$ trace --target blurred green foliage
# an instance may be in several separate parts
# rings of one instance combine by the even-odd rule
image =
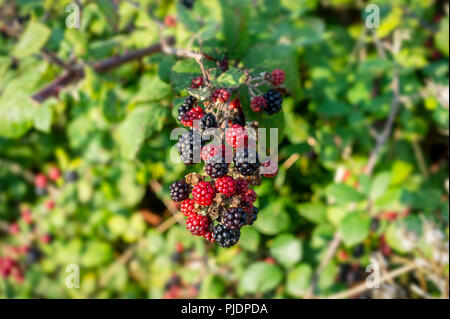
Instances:
[[[427,240],[425,228],[431,225],[444,236],[447,249],[440,275],[448,281],[448,84],[449,25],[448,4],[432,0],[372,1],[380,7],[380,28],[365,28],[365,1],[323,0],[196,1],[191,11],[177,1],[160,0],[104,1],[81,1],[81,29],[66,28],[68,0],[0,1],[0,256],[10,255],[14,247],[33,246],[43,252],[39,262],[25,264],[23,255],[18,255],[26,277],[22,283],[0,277],[0,298],[98,298],[249,297],[300,298],[308,292],[323,297],[346,289],[354,283],[345,276],[346,265],[362,273],[376,252],[384,254],[389,269],[398,265],[398,258],[428,258],[436,263],[438,243]],[[169,132],[178,125],[175,114],[192,79],[202,73],[196,62],[159,53],[129,62],[107,73],[97,73],[89,63],[155,44],[161,40],[155,17],[162,20],[169,15],[177,19],[176,26],[164,29],[164,36],[175,36],[177,48],[187,48],[258,71],[285,69],[287,94],[281,114],[269,119],[251,113],[246,100],[241,99],[249,119],[257,119],[263,127],[279,127],[279,172],[275,179],[265,179],[257,189],[260,214],[254,226],[244,228],[238,246],[228,249],[218,248],[190,235],[183,225],[170,225],[168,184],[195,169],[170,161],[173,143]],[[70,65],[84,63],[84,80],[61,89],[59,96],[47,99],[38,105],[30,97],[64,71],[48,57],[48,50]],[[365,168],[377,142],[376,133],[382,131],[393,105],[392,79],[397,73],[400,85],[400,107],[391,132],[380,151],[373,174],[365,174]],[[56,165],[64,172],[77,171],[80,179],[72,183],[56,180],[47,196],[37,196],[30,175],[48,171]],[[68,264],[79,264],[81,272],[80,288],[69,289],[64,284]],[[342,239],[330,262],[314,277],[336,233]],[[217,84],[234,85],[242,76],[233,68],[217,77]],[[27,223],[20,215],[24,208],[31,208],[33,223]],[[441,296],[439,288],[428,282],[430,296]],[[174,273],[181,278],[181,284],[165,285]],[[7,233],[14,222],[21,228],[17,235]],[[398,284],[406,290],[409,281],[417,281],[412,275]],[[42,242],[41,236],[51,234],[50,243]],[[47,207],[48,200],[56,202],[53,210]],[[379,228],[373,227],[374,219],[379,220]],[[408,290],[409,297],[421,297]]]

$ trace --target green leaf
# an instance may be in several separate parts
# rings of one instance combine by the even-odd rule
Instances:
[[[301,297],[307,290],[310,285],[311,280],[313,273],[312,268],[307,264],[300,264],[290,271],[287,275],[287,283],[286,288],[288,293],[292,295],[297,297]]]
[[[19,90],[12,90],[14,91],[5,92],[0,98],[0,135],[9,138],[17,138],[23,135],[33,126],[34,114],[38,107],[32,103],[29,96]]]
[[[223,73],[213,81],[213,85],[215,86],[234,87],[235,87],[243,83],[244,80],[246,75],[245,74],[242,70],[235,68],[230,68],[229,70]]]
[[[171,94],[171,87],[160,79],[160,78],[154,75],[144,75],[139,82],[139,89],[138,94],[134,97],[132,101],[133,103],[146,102],[150,102],[159,101],[167,97]]]
[[[250,43],[248,27],[250,10],[249,1],[247,0],[235,1],[221,0],[223,24],[223,33],[225,37],[225,43],[228,53],[231,58],[239,58],[247,52]]]
[[[158,74],[161,80],[170,85],[171,71],[176,62],[173,56],[165,56],[161,61],[158,66]]]
[[[298,206],[300,215],[307,219],[308,220],[314,223],[320,223],[325,221],[326,219],[326,207],[322,203],[316,202],[312,202],[314,203],[303,203],[299,205]]]
[[[261,233],[268,235],[274,235],[282,232],[286,230],[289,226],[291,221],[289,216],[284,209],[283,205],[279,201],[271,203],[265,207],[259,212],[258,217],[254,225]]]
[[[192,79],[202,74],[201,68],[194,59],[183,60],[179,61],[173,66],[171,74],[171,82],[173,86],[176,91],[181,91],[189,87],[192,81]]]
[[[36,21],[31,21],[27,26],[25,30],[21,36],[19,42],[17,43],[12,51],[12,55],[18,58],[22,58],[37,53],[44,46],[48,39],[51,33],[50,28]]]
[[[114,90],[110,89],[105,90],[100,100],[103,114],[108,121],[112,122],[116,122],[122,120],[125,114],[125,107],[118,97]]]
[[[225,283],[219,276],[211,274],[209,274],[203,279],[199,297],[201,299],[214,299],[222,297],[224,293],[226,288]]]
[[[395,161],[392,170],[392,177],[391,184],[394,185],[399,185],[403,183],[410,175],[413,170],[413,166],[409,163],[401,161]]]
[[[260,235],[256,229],[252,227],[245,227],[241,230],[241,234],[239,244],[243,249],[252,252],[256,252],[258,249],[259,244],[261,240]]]
[[[252,264],[246,269],[241,278],[239,285],[240,290],[244,293],[264,293],[274,289],[282,282],[283,274],[280,268],[274,265],[271,265],[264,262],[257,262]]]
[[[338,184],[333,184],[329,185],[326,189],[326,194],[328,198],[337,202],[337,203],[341,203],[358,202],[363,200],[365,197],[354,188],[345,184],[340,183]]]
[[[301,260],[302,256],[302,245],[301,241],[291,234],[281,234],[276,237],[272,243],[270,247],[270,252],[273,257],[278,260],[281,264],[287,268],[291,267]]]
[[[342,102],[336,101],[326,101],[318,105],[317,110],[318,112],[330,117],[346,115],[352,112],[352,108],[347,104]]]
[[[52,99],[53,100],[49,100],[45,101],[42,105],[36,106],[36,109],[34,115],[34,128],[40,131],[47,133],[49,133],[51,128],[53,113],[52,108],[52,104],[54,104],[56,100]]]
[[[81,262],[83,266],[88,267],[92,267],[99,266],[106,263],[112,259],[113,255],[113,249],[108,243],[99,241],[92,241],[88,243],[86,248],[81,257]]]
[[[434,39],[434,43],[435,45],[443,55],[448,57],[449,55],[449,16],[447,15],[446,17],[442,18],[441,22],[440,20],[439,31],[435,34]]]
[[[360,212],[356,212],[348,215],[341,220],[339,227],[339,231],[342,237],[344,243],[348,246],[354,246],[362,242],[369,235],[370,225],[370,218],[365,214]]]
[[[150,137],[152,134],[161,130],[164,124],[164,120],[168,115],[168,110],[156,104],[151,104],[148,106],[138,107],[132,111],[120,125],[118,129],[118,142],[123,156],[128,159],[134,159],[140,149],[146,138]]]
[[[376,199],[383,195],[389,186],[389,185],[391,181],[391,174],[388,172],[382,172],[384,173],[379,173],[373,180],[371,186],[369,197],[372,199]]]

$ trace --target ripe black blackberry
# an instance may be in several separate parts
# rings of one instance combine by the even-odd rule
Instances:
[[[65,171],[64,177],[66,182],[74,182],[78,180],[78,173],[75,171],[67,171],[66,173]]]
[[[269,89],[264,95],[264,97],[266,101],[266,107],[263,109],[270,115],[277,113],[281,110],[282,104],[282,96],[280,92],[276,90],[272,89]]]
[[[249,215],[248,213],[247,225],[253,225],[257,218],[258,210],[258,208],[254,206],[251,209]]]
[[[42,255],[41,251],[36,247],[31,247],[27,252],[25,258],[25,263],[28,265],[30,265],[37,262],[41,259]]]
[[[224,176],[228,173],[228,163],[224,162],[213,162],[208,161],[205,165],[205,170],[207,174],[213,178],[218,178]]]
[[[242,228],[243,226],[247,224],[248,214],[243,208],[237,207],[231,207],[222,214],[222,219],[223,225],[229,229],[234,230]]]
[[[173,200],[177,202],[180,202],[188,198],[190,193],[191,189],[190,185],[188,184],[183,180],[181,180],[174,182],[170,187],[170,193]]]
[[[192,9],[192,8],[194,4],[195,0],[182,0],[180,1],[186,8],[191,9]]]
[[[252,151],[256,153],[255,155],[249,156],[249,150],[246,146],[245,148],[238,149],[235,154],[233,159],[235,168],[243,175],[246,176],[250,176],[254,174],[258,169],[260,167],[260,163],[256,151]]]
[[[215,115],[211,113],[206,113],[201,119],[201,128],[202,130],[210,128],[217,128],[218,126],[218,124]]]
[[[226,248],[228,248],[234,245],[239,241],[240,235],[241,234],[239,229],[235,230],[233,230],[229,229],[222,225],[218,225],[213,228],[213,237],[216,243],[217,242],[221,247]]]
[[[360,257],[364,254],[365,249],[363,244],[360,244],[356,246],[353,253],[353,257],[359,258]]]
[[[183,117],[189,110],[193,108],[196,101],[196,98],[192,96],[189,95],[185,100],[183,104],[178,108],[178,120],[181,121]]]
[[[177,144],[177,148],[181,158],[184,164],[189,165],[201,162],[200,156],[203,142],[200,133],[193,130],[189,131],[184,133],[180,136]]]
[[[234,115],[233,116],[231,119],[231,124],[236,124],[240,125],[244,127],[245,125],[245,119],[243,115],[244,114],[238,113]]]
[[[39,196],[43,196],[47,195],[47,191],[46,188],[36,187],[35,190],[36,195]]]

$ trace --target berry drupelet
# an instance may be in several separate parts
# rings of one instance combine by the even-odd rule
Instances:
[[[177,202],[180,202],[186,199],[188,199],[191,189],[190,185],[188,184],[183,180],[181,180],[174,182],[170,187],[170,194],[173,200]]]

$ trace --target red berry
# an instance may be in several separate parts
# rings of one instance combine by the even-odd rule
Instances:
[[[180,242],[176,242],[175,247],[176,252],[178,253],[182,253],[184,251],[184,247],[182,243]]]
[[[195,201],[192,199],[184,199],[181,204],[180,211],[187,217],[188,217],[192,214],[195,213],[195,205],[194,207]]]
[[[45,244],[47,244],[51,242],[51,238],[52,239],[50,234],[44,234],[43,236],[42,234],[41,241]]]
[[[263,111],[266,106],[267,105],[266,100],[263,96],[256,96],[252,98],[251,103],[251,108],[254,112],[258,112]]]
[[[18,224],[16,223],[12,223],[9,227],[9,233],[12,235],[18,234],[20,232],[20,228]]]
[[[164,22],[165,26],[170,27],[175,27],[177,22],[175,18],[171,15],[166,15],[164,19]]]
[[[246,129],[242,126],[238,124],[233,124],[231,128],[226,129],[225,138],[226,142],[231,146],[234,148],[237,148],[241,146],[245,146],[244,147],[248,145],[248,134]]]
[[[215,242],[215,240],[213,236],[213,231],[209,231],[209,230],[202,236],[209,242]]]
[[[243,113],[240,100],[239,98],[235,98],[230,102],[228,107],[230,111],[235,109],[236,110],[240,113]]]
[[[283,70],[279,69],[276,69],[272,71],[270,79],[271,79],[271,83],[276,86],[281,85],[285,80],[285,73]]]
[[[242,195],[242,200],[250,204],[252,204],[256,201],[257,197],[257,195],[254,190],[250,189],[249,190],[248,189],[244,195]]]
[[[186,221],[187,229],[194,235],[198,236],[202,236],[208,231],[210,226],[211,220],[209,217],[201,215],[196,214],[192,214]]]
[[[58,167],[53,167],[50,169],[49,176],[50,180],[55,181],[57,181],[61,176],[61,172]]]
[[[181,119],[181,124],[188,127],[192,127],[195,120],[199,120],[203,117],[204,113],[204,110],[200,107],[194,107],[191,109],[185,114],[183,116]]]
[[[46,202],[45,205],[46,209],[49,210],[49,211],[54,209],[55,207],[55,202],[52,200],[50,200]]]
[[[219,103],[224,103],[228,101],[230,97],[230,93],[225,89],[219,89],[215,90],[211,97],[212,102]]]
[[[34,182],[36,187],[41,188],[45,188],[47,185],[47,178],[43,173],[36,175]]]
[[[222,193],[223,194],[227,197],[229,197],[235,194],[236,194],[237,188],[237,182],[230,176],[226,176],[218,178],[215,181],[215,186],[218,192]]]
[[[337,258],[340,262],[344,262],[348,260],[349,256],[347,252],[343,250],[339,250],[337,253]]]
[[[216,194],[216,189],[208,182],[201,181],[201,182],[194,186],[192,193],[195,200],[199,205],[211,205]]]
[[[27,208],[21,211],[21,216],[24,221],[25,221],[25,223],[29,224],[33,223],[32,222],[31,210]]]
[[[201,87],[203,84],[203,77],[201,76],[197,76],[199,77],[194,78],[191,83],[191,88],[195,89]]]
[[[248,181],[243,178],[238,178],[236,181],[236,193],[239,194],[245,194],[245,193],[248,189]]]

